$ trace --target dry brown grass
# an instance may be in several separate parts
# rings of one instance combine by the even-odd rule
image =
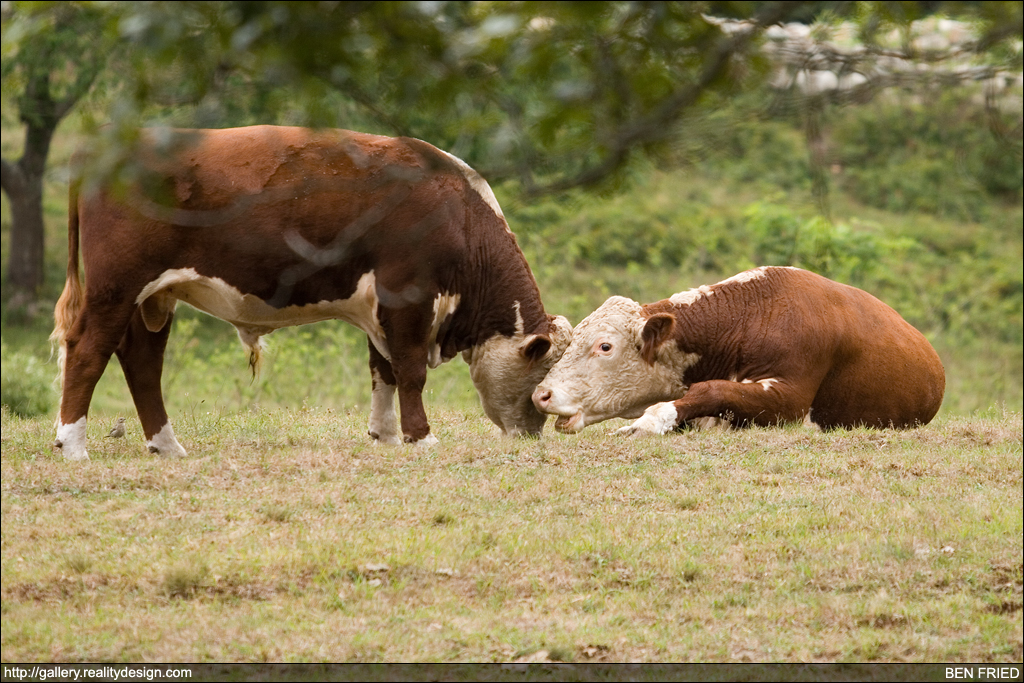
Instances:
[[[479,413],[433,410],[431,418],[442,445],[431,449],[373,447],[364,435],[365,414],[312,410],[198,416],[178,427],[191,458],[172,462],[147,455],[138,441],[92,439],[89,463],[66,463],[48,449],[50,425],[4,417],[2,469],[3,580],[2,650],[5,661],[801,661],[1020,661],[1022,653],[1022,460],[1020,415],[946,420],[915,431],[819,433],[800,428],[674,434],[663,438],[621,439],[603,424],[572,437],[547,433],[541,441],[501,439]]]

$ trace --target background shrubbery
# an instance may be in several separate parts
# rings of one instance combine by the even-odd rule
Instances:
[[[994,201],[1019,202],[1022,183],[1021,138],[993,133],[985,109],[963,93],[937,93],[919,102],[884,101],[870,108],[851,108],[839,117],[833,131],[835,163],[842,165],[841,185],[853,197],[865,204],[898,213],[918,211],[966,221],[982,221],[987,218]]]
[[[4,342],[0,347],[0,364],[2,368],[0,375],[0,399],[4,408],[21,417],[35,417],[44,414],[53,408],[57,397],[53,387],[53,370],[31,352],[13,351]]]

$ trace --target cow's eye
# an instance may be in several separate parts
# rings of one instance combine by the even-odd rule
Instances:
[[[600,350],[605,353],[610,352],[612,347],[611,344],[607,343],[602,343],[600,346]]]

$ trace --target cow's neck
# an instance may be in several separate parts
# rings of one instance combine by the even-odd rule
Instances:
[[[723,315],[720,309],[721,297],[699,297],[689,302],[667,299],[644,305],[643,314],[645,318],[664,312],[672,314],[676,322],[671,335],[679,351],[692,360],[685,363],[680,373],[686,385],[728,372],[735,363],[735,349],[729,338],[734,326],[741,323],[728,315]]]
[[[496,334],[510,337],[519,334],[547,333],[548,321],[536,282],[522,253],[502,219],[496,218],[501,224],[500,229],[495,225],[483,235],[478,235],[471,245],[468,272],[457,274],[461,291],[465,292],[462,305],[464,315],[459,323],[453,326],[459,337],[459,351],[482,343]]]

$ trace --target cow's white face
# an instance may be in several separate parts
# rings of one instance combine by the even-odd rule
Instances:
[[[648,319],[643,316],[641,305],[630,299],[616,296],[609,299],[575,328],[570,346],[533,393],[533,402],[540,411],[559,416],[555,423],[556,430],[572,433],[592,424],[616,417],[637,418],[653,403],[681,398],[685,392],[683,373],[698,359],[696,355],[682,353],[670,338],[675,319],[669,314],[658,314]]]
[[[470,367],[470,372],[486,415],[508,435],[539,435],[547,418],[545,413],[538,411],[531,399],[535,388],[565,351],[572,336],[572,327],[564,316],[552,316],[550,320],[549,335],[523,334],[521,318],[515,335],[508,337],[498,334],[463,354]]]

